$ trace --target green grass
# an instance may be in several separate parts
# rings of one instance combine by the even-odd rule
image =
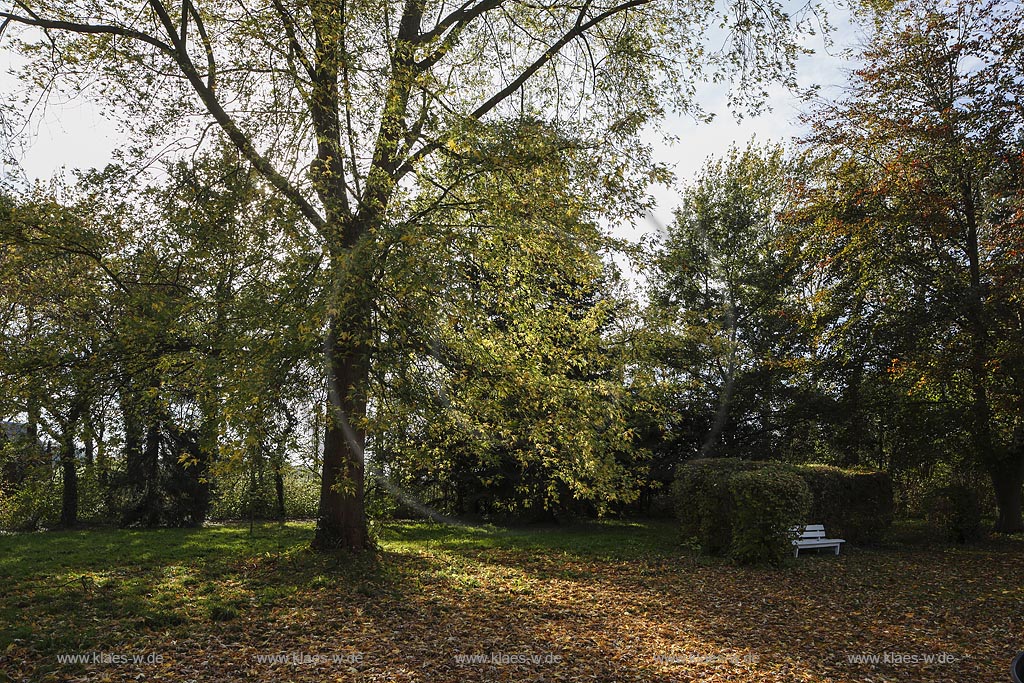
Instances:
[[[392,522],[377,529],[379,551],[358,556],[327,556],[310,553],[311,524],[224,525],[195,530],[99,530],[0,535],[0,680],[135,680],[155,674],[151,669],[58,663],[59,653],[162,651],[171,666],[167,680],[235,680],[250,677],[255,654],[298,649],[365,652],[368,663],[357,669],[257,667],[266,680],[528,680],[538,673],[527,668],[452,668],[452,652],[492,652],[520,648],[559,653],[564,663],[549,676],[601,680],[701,680],[687,668],[660,663],[659,652],[755,652],[761,662],[729,673],[730,680],[964,680],[987,680],[1005,669],[1004,657],[1024,635],[1022,539],[998,538],[973,547],[941,545],[921,524],[901,523],[880,548],[846,548],[840,558],[810,555],[779,570],[736,568],[721,560],[704,558],[680,544],[674,523],[620,521],[561,527],[503,528]],[[843,652],[900,651],[955,651],[966,657],[958,669],[897,668],[857,672],[842,661]],[[201,651],[209,675],[182,672]]]
[[[230,621],[247,609],[278,606],[302,590],[329,588],[343,583],[364,596],[380,595],[395,580],[387,565],[374,557],[336,557],[315,555],[307,550],[313,527],[307,523],[257,525],[251,534],[247,524],[191,529],[61,531],[0,535],[0,646],[0,650],[31,640],[43,654],[114,643],[125,634],[148,629],[186,628],[196,624]],[[447,558],[449,563],[431,570],[440,579],[469,588],[480,582],[461,569],[481,552],[506,551],[558,557],[621,559],[674,552],[674,533],[667,525],[609,522],[565,528],[501,529],[494,527],[444,526],[425,523],[393,523],[379,529],[379,547],[386,554]]]
[[[243,592],[231,578],[262,557],[298,551],[307,540],[310,529],[294,526],[282,528],[259,528],[251,537],[243,527],[215,527],[199,530],[168,529],[139,531],[111,530],[65,531],[0,536],[0,624],[12,625],[0,631],[0,651],[16,642],[32,641],[43,653],[103,646],[118,640],[127,632],[182,626],[204,619],[204,614],[221,615]]]

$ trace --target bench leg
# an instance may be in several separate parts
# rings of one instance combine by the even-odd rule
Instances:
[[[798,557],[799,551],[799,547],[797,546],[798,547],[794,547],[794,556],[795,558]]]
[[[841,546],[837,545],[835,547],[835,555],[838,556],[839,556],[840,552],[840,547]]]

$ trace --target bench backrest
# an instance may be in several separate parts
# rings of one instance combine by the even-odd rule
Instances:
[[[825,530],[823,525],[818,524],[816,525],[806,525],[801,531],[800,527],[794,527],[792,530],[796,532],[800,532],[800,540],[810,540],[826,538]]]

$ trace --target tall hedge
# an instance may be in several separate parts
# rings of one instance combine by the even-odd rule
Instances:
[[[809,523],[824,524],[829,535],[857,543],[876,542],[892,522],[893,498],[891,481],[886,473],[852,471],[824,465],[789,465],[777,463],[724,458],[690,460],[677,469],[673,490],[676,511],[684,537],[697,539],[703,552],[714,555],[730,555],[739,562],[779,562],[781,553],[792,548],[788,542],[790,526]]]
[[[852,543],[861,544],[877,542],[892,522],[894,508],[892,484],[889,475],[883,472],[866,472],[842,469],[824,465],[799,465],[796,469],[810,487],[813,499],[809,516],[811,523],[823,523],[830,536],[843,538]]]
[[[697,459],[686,462],[678,468],[673,487],[676,511],[684,537],[698,539],[702,552],[713,555],[724,555],[729,551],[732,540],[733,501],[728,482],[732,474],[757,469],[761,464],[752,461],[730,458]]]
[[[804,480],[793,468],[781,465],[770,465],[755,470],[736,473],[729,478],[729,488],[735,505],[730,552],[730,558],[741,564],[779,564],[792,553],[793,527],[804,524],[811,504],[811,492]]]

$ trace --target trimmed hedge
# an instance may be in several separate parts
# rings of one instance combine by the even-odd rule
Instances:
[[[823,524],[830,536],[840,537],[852,543],[865,544],[877,542],[892,522],[894,509],[892,482],[885,472],[867,472],[847,470],[825,465],[800,465],[795,468],[811,488],[813,499],[808,519],[815,523]]]
[[[733,499],[728,483],[732,474],[757,469],[762,463],[732,458],[696,459],[682,464],[678,469],[673,487],[676,511],[684,537],[698,539],[702,552],[713,555],[724,555],[730,550],[732,540]]]
[[[854,543],[876,542],[891,524],[893,516],[893,493],[890,479],[886,473],[853,471],[822,465],[793,465],[728,458],[691,460],[679,466],[673,488],[677,516],[684,536],[697,539],[703,552],[713,555],[729,555],[741,563],[761,562],[778,563],[790,549],[789,527],[806,523],[823,523],[830,536],[843,538]]]
[[[792,553],[793,527],[804,523],[811,504],[811,491],[801,476],[790,467],[779,465],[770,465],[755,470],[736,473],[729,478],[729,488],[735,504],[730,557],[739,564],[780,564]]]

